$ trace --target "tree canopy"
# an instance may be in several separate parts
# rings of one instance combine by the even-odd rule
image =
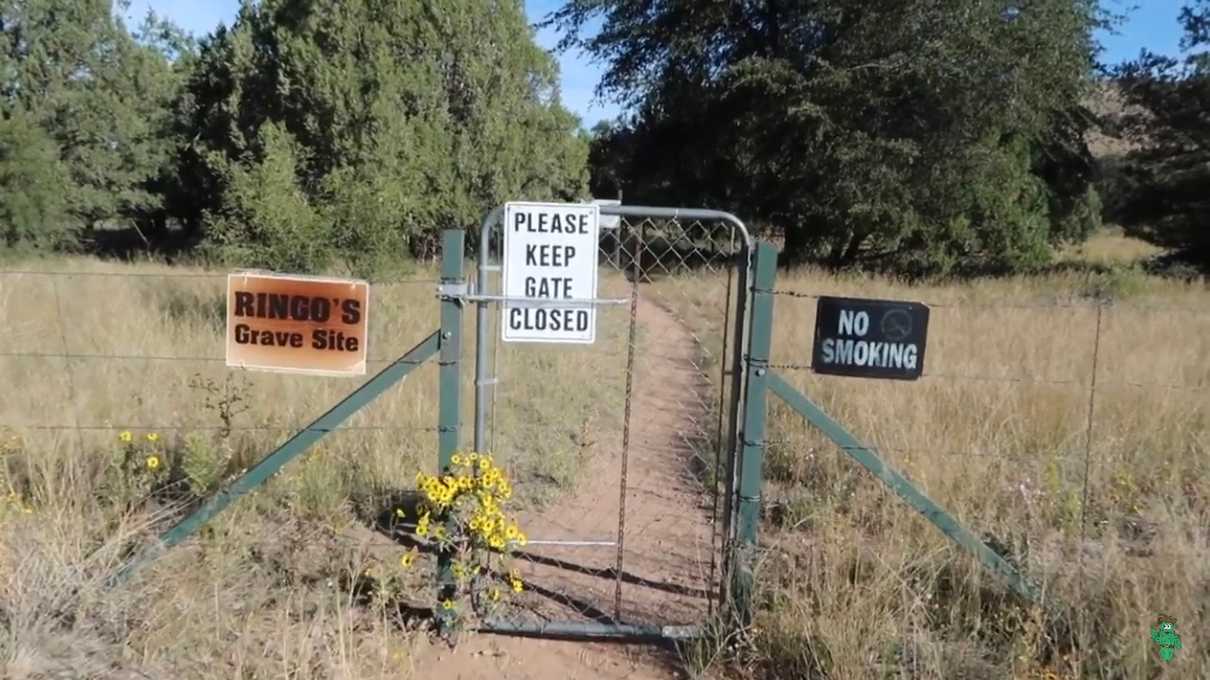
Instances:
[[[12,167],[0,179],[0,190],[25,207],[3,210],[3,228],[12,240],[19,234],[29,243],[66,243],[100,225],[137,216],[158,206],[161,199],[147,184],[168,162],[171,149],[167,134],[167,106],[173,95],[174,69],[155,45],[143,43],[114,17],[110,1],[101,0],[0,0],[0,126],[0,163],[21,162],[29,171],[23,176]],[[153,16],[145,27],[157,26]]]
[[[1129,232],[1164,247],[1179,250],[1204,264],[1210,264],[1210,130],[1210,54],[1202,49],[1210,45],[1210,0],[1197,0],[1184,7],[1179,17],[1184,31],[1181,47],[1191,53],[1180,59],[1144,51],[1140,57],[1119,67],[1114,74],[1128,104],[1134,107],[1117,120],[1121,133],[1140,147],[1120,159],[1115,185],[1114,200],[1110,203],[1111,215],[1125,225]]]
[[[840,0],[733,2],[726,0],[572,0],[550,18],[567,33],[563,47],[580,46],[607,64],[599,94],[631,104],[634,114],[625,122],[599,131],[596,147],[595,189],[609,191],[616,176],[628,200],[735,207],[784,233],[790,259],[820,258],[842,265],[862,260],[914,271],[950,271],[956,268],[1017,269],[1044,262],[1052,242],[1083,237],[1100,222],[1092,162],[1082,136],[1094,120],[1079,104],[1091,81],[1094,50],[1091,31],[1100,17],[1095,3],[1065,0],[1006,3],[1001,0]],[[603,20],[600,32],[582,36],[582,28],[597,17]]]
[[[1189,0],[1181,16],[1188,56],[1176,60],[1146,53],[1111,74],[1135,112],[1116,122],[1140,147],[1107,165],[1092,157],[1085,138],[1100,122],[1083,106],[1096,80],[1094,31],[1108,19],[1097,0],[569,0],[547,20],[562,33],[563,48],[579,47],[606,65],[598,94],[626,103],[628,115],[585,132],[561,103],[556,62],[537,42],[522,0],[243,0],[234,21],[197,40],[153,14],[130,30],[110,0],[0,0],[0,246],[99,249],[103,236],[124,228],[149,247],[184,244],[246,265],[305,271],[341,265],[365,275],[402,253],[429,253],[441,228],[472,228],[491,206],[516,199],[573,201],[624,194],[627,202],[726,208],[744,216],[753,226],[784,237],[786,261],[880,268],[910,274],[1026,271],[1046,263],[1057,245],[1087,237],[1105,214],[1160,245],[1210,256],[1206,226],[1210,82],[1210,0]],[[1112,169],[1105,207],[1097,190],[1104,168]]]
[[[473,227],[490,206],[513,198],[579,200],[586,194],[586,142],[576,134],[579,122],[559,104],[555,62],[535,44],[518,1],[472,3],[448,0],[416,3],[403,0],[245,1],[233,26],[205,40],[177,112],[182,137],[192,134],[180,157],[180,184],[173,192],[172,213],[245,261],[301,268],[319,266],[333,253],[357,268],[371,266],[375,258],[429,242],[439,229]]]

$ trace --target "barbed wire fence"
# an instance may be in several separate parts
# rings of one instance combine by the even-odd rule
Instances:
[[[299,387],[277,374],[247,374],[253,383],[243,398],[258,403],[222,424],[204,406],[205,388],[185,401],[166,397],[185,388],[191,375],[245,376],[245,372],[225,367],[221,330],[214,327],[223,299],[225,273],[0,269],[0,316],[6,323],[0,338],[0,382],[6,393],[0,408],[0,432],[67,434],[80,451],[122,431],[170,433],[245,433],[277,438],[300,430],[337,395],[355,387],[348,379],[318,379],[304,388],[309,398],[297,399]],[[1083,471],[1072,476],[1082,499],[1078,521],[1082,541],[1089,510],[1097,501],[1093,480],[1106,449],[1097,445],[1113,437],[1112,416],[1099,415],[1106,397],[1146,410],[1147,397],[1179,400],[1190,422],[1180,441],[1205,455],[1210,439],[1202,429],[1210,410],[1210,308],[1103,300],[1060,300],[1032,303],[1019,300],[954,302],[917,299],[939,313],[931,322],[930,347],[942,332],[957,334],[968,317],[1021,311],[1046,321],[1038,332],[1058,335],[1060,322],[1074,325],[1069,344],[1083,351],[1069,357],[1069,374],[1051,375],[967,368],[981,361],[946,361],[930,350],[923,375],[909,390],[941,385],[985,384],[1008,390],[1061,389],[1083,398],[1080,415],[1072,409],[1062,432],[1044,446],[1064,450]],[[408,300],[433,306],[407,311],[407,318],[371,313],[371,370],[396,360],[436,319],[435,279],[415,278],[385,284]],[[970,459],[1022,458],[1035,443],[978,446],[921,444],[910,437],[885,436],[876,428],[856,427],[856,432],[881,452],[896,457]],[[809,364],[811,323],[800,323],[793,349],[776,342],[771,367],[816,387],[811,396],[901,388],[887,383],[815,375]],[[436,438],[435,415],[420,411],[400,413],[411,406],[389,399],[337,430],[345,439],[359,436]],[[779,287],[775,326],[810,320],[818,293]],[[768,445],[801,456],[812,443],[773,418]],[[135,404],[131,395],[159,379],[161,397],[154,403]],[[1174,371],[1146,375],[1149,358],[1168,356]],[[1136,335],[1157,344],[1134,347],[1116,335],[1143,327]],[[158,342],[148,339],[155,324],[181,327]],[[1132,351],[1147,355],[1134,362],[1135,375],[1121,368]],[[124,379],[131,381],[126,391],[99,388]],[[730,336],[729,322],[723,318],[722,328],[703,335]],[[100,323],[128,314],[127,324]],[[386,308],[382,296],[375,296],[374,310]],[[681,323],[693,330],[696,319],[684,318]],[[697,372],[715,369],[693,364]]]
[[[0,430],[22,434],[59,433],[73,434],[80,451],[96,445],[99,440],[86,441],[85,434],[109,436],[125,431],[162,434],[215,433],[255,433],[278,437],[301,431],[337,396],[353,389],[348,378],[316,378],[302,391],[279,375],[228,368],[222,355],[226,273],[179,271],[134,271],[0,268],[0,318],[5,319],[5,331],[0,336],[0,382],[6,393],[0,412]],[[371,354],[363,381],[401,355],[435,320],[437,278],[414,277],[380,284],[415,305],[430,305],[426,323],[404,323],[378,298],[370,317]],[[389,412],[400,409],[397,403],[374,412],[388,411],[387,417],[359,415],[353,422],[332,431],[350,435],[373,433],[436,435],[435,418],[393,418]],[[152,405],[134,395],[139,389],[120,390],[113,384],[129,378],[132,388],[151,387],[161,398]],[[162,393],[177,393],[187,389],[194,398],[165,400]],[[146,412],[144,418],[121,415],[125,411]],[[90,419],[80,414],[90,412],[113,414]],[[218,406],[223,398],[237,402]],[[62,363],[58,371],[46,363]],[[308,397],[297,401],[300,390]]]
[[[859,437],[896,464],[930,460],[1007,462],[1060,457],[1070,466],[1079,510],[1072,532],[1084,544],[1091,515],[1103,516],[1097,507],[1098,471],[1108,456],[1204,455],[1210,448],[1206,419],[1210,411],[1210,308],[1099,298],[1088,299],[943,301],[923,299],[896,291],[888,296],[926,304],[935,313],[929,321],[929,349],[921,377],[908,385],[814,374],[810,360],[815,304],[824,294],[783,286],[772,291],[776,298],[775,327],[794,323],[793,348],[775,339],[771,367],[807,388],[807,395],[860,421],[855,429]],[[1006,441],[993,436],[987,446],[965,446],[961,441],[945,443],[951,433],[875,425],[878,418],[894,421],[914,402],[927,401],[946,388],[960,395],[972,395],[979,385],[1002,402],[1015,392],[1026,393],[1020,402],[1041,397],[1057,414],[1053,436]],[[836,450],[833,444],[808,432],[810,426],[794,417],[777,418],[772,411],[767,456],[777,451],[796,460]],[[1079,349],[1067,356],[1066,371],[1056,375],[1034,374],[1028,361],[1019,361],[1015,371],[994,356],[965,356],[960,350],[977,352],[980,339],[1027,357],[1046,354],[1019,346],[1035,342],[1051,343],[1051,355],[1061,354],[1060,346]],[[1015,315],[1035,325],[1010,337],[1006,328],[999,329],[1003,337],[975,338],[943,353],[933,352],[932,345],[943,337],[978,336],[962,327],[975,319]],[[1142,420],[1155,411],[1158,428],[1175,425],[1163,441],[1178,444],[1179,452],[1131,438],[1121,421],[1132,408]],[[958,396],[946,407],[965,410],[964,420],[1009,418],[1002,413],[980,413],[971,396]],[[1064,391],[1064,403],[1041,394],[1043,389]],[[996,323],[970,324],[985,332]],[[1052,369],[1063,362],[1043,356]],[[1025,474],[1023,465],[1009,474]],[[1013,414],[1027,420],[1032,414]]]

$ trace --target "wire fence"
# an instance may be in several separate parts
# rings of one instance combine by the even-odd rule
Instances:
[[[904,298],[929,306],[930,316],[923,374],[915,381],[872,380],[816,374],[811,368],[812,336],[819,293],[784,284],[777,289],[772,367],[968,525],[994,534],[1052,536],[1067,544],[1104,539],[1112,532],[1122,541],[1136,541],[1140,525],[1155,526],[1178,521],[1182,532],[1197,526],[1210,514],[1210,499],[1203,491],[1210,472],[1210,308],[1149,299],[1131,300],[1086,299],[1051,292],[1043,300],[930,300],[900,293],[845,292],[849,297]],[[837,493],[855,494],[852,474],[837,462],[836,447],[780,403],[772,404],[766,466],[773,488],[767,500],[784,516],[786,507],[799,507],[786,521],[795,527]]]
[[[1146,304],[1112,301],[1061,301],[1029,304],[1011,302],[950,303],[912,299],[933,309],[948,312],[972,311],[1001,312],[1028,310],[1057,314],[1069,310],[1093,311],[1102,319],[1105,313],[1147,314],[1168,312],[1185,315],[1202,321],[1203,325],[1210,325],[1210,309],[1201,307]],[[984,375],[942,371],[931,371],[926,368],[920,380],[990,382],[1043,385],[1093,385],[1089,380],[1041,378],[1034,376],[1010,375]],[[1200,392],[1210,390],[1210,354],[1199,354],[1207,360],[1198,382],[1135,381],[1115,379],[1111,376],[1096,376],[1101,388],[1128,387]],[[817,301],[824,296],[792,290],[779,289],[773,291],[773,295],[787,298]],[[1091,335],[1087,347],[1089,360],[1099,359],[1093,350],[1100,342],[1105,332],[1099,325]],[[810,363],[794,362],[778,363],[773,361],[771,368],[793,371],[812,371]],[[1197,331],[1189,329],[1196,337],[1189,344],[1201,352],[1210,348]]]
[[[96,270],[80,267],[0,269],[0,316],[6,323],[0,338],[0,382],[6,394],[0,408],[0,428],[35,440],[41,434],[76,433],[73,439],[41,442],[41,446],[97,447],[124,431],[170,435],[253,436],[247,447],[266,446],[302,429],[369,375],[359,378],[294,377],[228,368],[224,355],[226,273],[179,270],[140,271],[142,264]],[[376,284],[369,322],[369,374],[391,362],[436,328],[436,278],[414,277]],[[388,395],[337,430],[336,447],[361,447],[382,437],[435,438],[436,408],[414,395]],[[417,380],[431,379],[423,368]]]
[[[778,288],[772,367],[973,526],[1008,527],[1021,511],[1051,526],[1065,521],[1095,536],[1122,518],[1147,518],[1157,499],[1179,499],[1207,517],[1210,450],[1210,308],[1184,305],[1056,299],[1035,302],[918,300],[932,309],[924,376],[911,384],[817,375],[809,367],[816,292]],[[226,368],[223,348],[225,273],[131,271],[0,269],[0,386],[0,429],[76,451],[101,446],[123,431],[246,437],[245,446],[264,448],[306,425],[357,385],[349,378],[294,377]],[[662,328],[645,316],[639,330],[665,328],[636,341],[656,361],[685,362],[685,392],[635,414],[638,419],[687,413],[680,443],[720,478],[710,440],[723,423],[707,416],[727,402],[727,342],[733,333],[727,274],[699,267],[698,274],[646,280],[680,255],[672,249],[643,268],[643,314],[670,317]],[[534,452],[534,479],[571,472],[549,466],[546,449],[592,450],[580,433],[539,434],[555,425],[539,417],[582,398],[584,357],[565,356],[555,369],[515,348],[496,373],[518,400],[504,400],[499,426],[492,411],[493,442]],[[352,418],[331,444],[341,450],[413,445],[429,458],[436,435],[435,367],[425,366],[409,381],[422,383],[387,395]],[[843,477],[823,453],[836,448],[774,402],[766,458],[770,505],[785,505],[795,489],[834,493]],[[434,330],[437,317],[436,279],[413,278],[376,286],[370,314],[370,364],[385,365]],[[552,372],[574,387],[550,398],[550,408],[526,409],[521,399],[549,391]],[[638,390],[680,385],[642,365]],[[628,294],[627,262],[620,260],[611,295]],[[618,335],[606,359],[618,366],[632,342]],[[598,428],[610,414],[604,402],[598,412],[571,427]],[[665,357],[673,334],[696,353],[682,357]],[[625,330],[628,308],[603,311],[614,328]],[[634,503],[667,490],[632,488]],[[645,547],[637,527],[626,550]],[[610,609],[612,591],[601,589],[602,610]],[[720,508],[706,509],[712,534]],[[702,582],[716,579],[712,563]],[[635,554],[656,555],[654,544]],[[613,256],[634,252],[619,246]]]

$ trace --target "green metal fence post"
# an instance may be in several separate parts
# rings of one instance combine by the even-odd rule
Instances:
[[[769,243],[759,242],[756,247],[752,296],[752,312],[747,361],[747,372],[743,426],[740,439],[742,448],[738,484],[736,535],[739,543],[734,554],[733,598],[742,623],[746,624],[751,618],[751,603],[762,485],[762,468],[766,434],[766,412],[768,371],[773,325],[773,289],[776,275],[777,251]]]
[[[464,274],[464,230],[444,230],[443,237],[441,283],[442,288],[439,368],[438,469],[440,474],[447,470],[460,444],[461,390],[460,362],[462,331],[462,296],[465,292],[466,280]],[[452,597],[455,591],[449,552],[443,551],[438,554],[437,576],[439,602]],[[448,620],[445,616],[439,616],[439,624],[444,628]]]

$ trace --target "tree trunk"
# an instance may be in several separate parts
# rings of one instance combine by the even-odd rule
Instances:
[[[805,225],[799,225],[785,228],[784,233],[785,244],[781,258],[785,264],[802,264],[807,258],[809,247],[808,230]]]
[[[767,0],[765,6],[766,11],[765,14],[766,28],[770,57],[774,59],[779,59],[782,54],[780,23],[780,10],[778,0]]]
[[[852,264],[859,252],[861,246],[866,239],[866,235],[855,232],[849,236],[848,240],[839,240],[834,242],[828,257],[828,262],[832,267],[839,268]]]
[[[854,233],[851,238],[849,243],[842,257],[842,265],[848,265],[855,261],[860,251],[860,249],[866,239],[866,235],[858,233]]]

